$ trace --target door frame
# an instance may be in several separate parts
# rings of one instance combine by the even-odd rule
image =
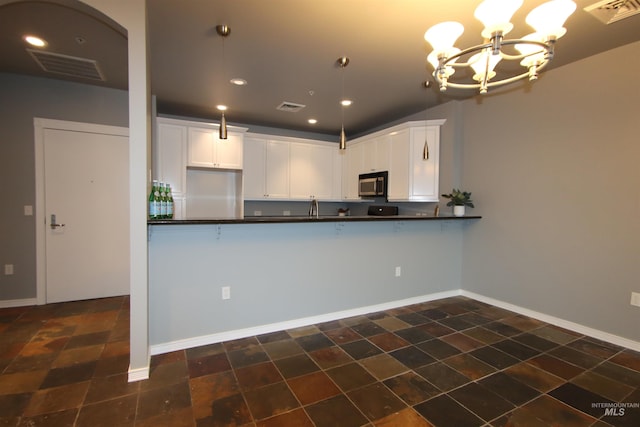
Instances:
[[[123,127],[42,118],[34,117],[35,180],[35,188],[36,192],[34,216],[36,225],[36,301],[38,305],[46,304],[46,229],[44,155],[45,129],[50,129],[129,137],[129,128]]]

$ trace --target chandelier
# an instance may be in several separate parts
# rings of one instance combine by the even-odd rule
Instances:
[[[448,87],[463,89],[477,89],[481,95],[487,93],[489,88],[508,84],[528,77],[530,81],[536,80],[540,71],[553,59],[555,42],[566,33],[564,23],[577,7],[572,0],[552,0],[542,4],[531,11],[526,18],[526,23],[533,28],[534,32],[519,39],[507,39],[503,38],[514,28],[510,20],[513,15],[522,5],[523,0],[484,0],[475,10],[474,16],[484,24],[484,29],[481,33],[484,43],[461,50],[453,46],[464,30],[463,24],[452,21],[439,23],[428,29],[423,38],[432,45],[433,51],[428,55],[427,59],[434,69],[433,75],[441,91],[446,91]],[[520,70],[510,74],[498,75],[494,69],[501,60],[510,61],[520,61],[520,65],[526,70],[517,75]],[[473,73],[472,80],[454,82],[451,78],[457,69],[472,68]]]

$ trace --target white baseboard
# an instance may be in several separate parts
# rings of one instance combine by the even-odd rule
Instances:
[[[363,307],[336,312],[286,321],[218,333],[164,343],[151,345],[149,354],[154,355],[221,342],[243,338],[290,329],[296,328],[367,314],[425,302],[460,295],[459,289],[452,291],[445,291],[432,294]]]
[[[509,303],[464,290],[460,290],[460,295],[501,308],[521,314],[563,328],[610,343],[637,351],[640,351],[640,342],[632,340],[599,330],[576,323],[560,318],[532,310]]]
[[[0,308],[4,308],[19,307],[25,306],[38,305],[37,299],[35,298],[28,298],[26,299],[22,299],[6,300],[0,301]]]
[[[149,364],[146,366],[141,368],[133,369],[129,368],[128,373],[128,382],[134,382],[148,379],[150,374],[150,366]]]
[[[632,340],[560,318],[475,293],[463,290],[452,290],[379,304],[320,315],[246,328],[228,331],[152,345],[150,347],[150,354],[154,355],[232,340],[327,322],[366,314],[460,295],[523,315],[594,338],[636,351],[640,351],[640,342]],[[128,378],[132,378],[131,370]]]

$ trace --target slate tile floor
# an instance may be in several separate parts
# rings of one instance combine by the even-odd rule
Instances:
[[[179,426],[293,426],[298,427],[403,426],[640,426],[640,354],[461,296],[326,323],[154,356],[149,381],[127,383],[129,298],[125,297],[0,310],[0,426]],[[601,404],[620,404],[608,416]]]

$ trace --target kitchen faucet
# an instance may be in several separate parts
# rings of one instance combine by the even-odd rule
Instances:
[[[317,220],[319,217],[319,206],[318,201],[314,198],[313,198],[310,203],[309,212],[309,217],[313,217],[314,215]]]

